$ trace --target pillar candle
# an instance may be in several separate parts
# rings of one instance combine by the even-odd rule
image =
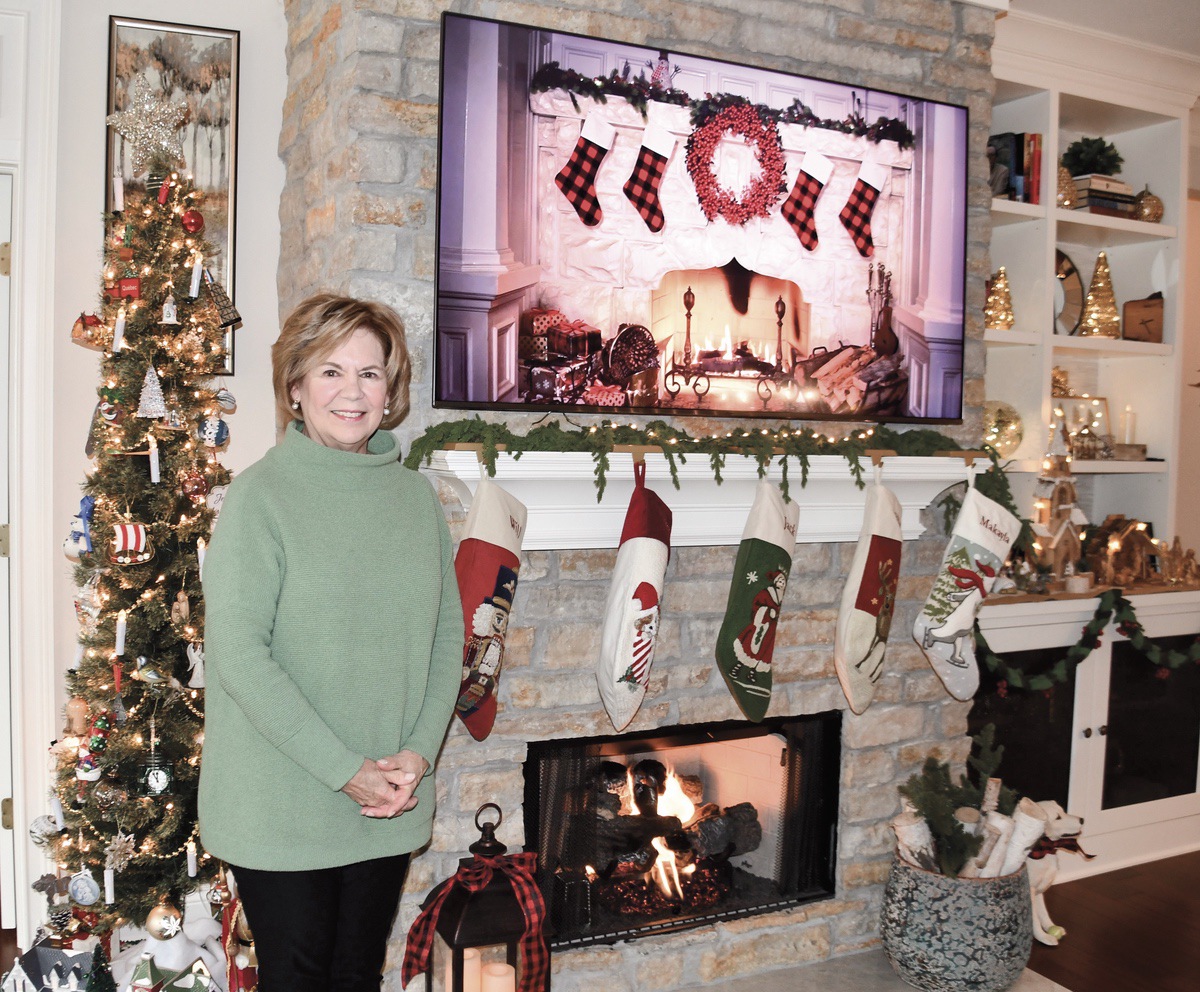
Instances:
[[[124,654],[127,629],[127,611],[121,610],[118,614],[116,625],[115,642],[115,646],[114,653],[119,656]]]
[[[126,321],[126,311],[124,306],[120,306],[114,327],[112,353],[116,354],[122,351]]]
[[[464,948],[463,953],[463,992],[481,992],[481,970],[482,964],[481,953],[478,948]],[[453,992],[453,961],[452,956],[446,960],[444,987],[446,992]]]
[[[149,460],[150,466],[150,479],[153,485],[160,483],[160,473],[159,450],[157,439],[152,433],[148,437]]]
[[[1136,443],[1136,415],[1131,405],[1127,403],[1124,413],[1124,444],[1132,444]]]
[[[515,992],[515,970],[511,965],[493,962],[482,966],[480,992]]]
[[[197,253],[193,267],[189,295],[193,299],[197,298],[199,294],[203,268],[203,256]]]

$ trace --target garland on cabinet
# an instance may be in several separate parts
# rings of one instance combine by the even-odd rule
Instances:
[[[1079,642],[1067,649],[1064,655],[1047,671],[1032,675],[1009,663],[991,649],[977,623],[974,630],[976,652],[991,673],[997,677],[997,693],[1003,697],[1009,690],[1032,691],[1050,691],[1057,685],[1065,684],[1076,667],[1100,645],[1103,632],[1113,617],[1117,622],[1117,629],[1146,660],[1159,667],[1157,678],[1166,679],[1170,672],[1190,663],[1200,664],[1200,635],[1195,639],[1186,652],[1164,649],[1146,636],[1132,603],[1123,596],[1120,589],[1110,589],[1102,594],[1092,618],[1083,628]]]

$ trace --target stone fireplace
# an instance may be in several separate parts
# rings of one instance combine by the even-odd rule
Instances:
[[[403,446],[432,423],[459,415],[431,407],[435,302],[433,249],[437,175],[440,4],[411,0],[362,0],[349,5],[287,0],[289,92],[278,146],[286,171],[279,276],[281,316],[312,292],[332,290],[387,301],[404,315],[414,364],[411,413],[399,433]],[[908,535],[885,674],[873,706],[861,717],[848,713],[832,669],[833,626],[854,532],[827,526],[824,512],[802,503],[801,536],[777,642],[777,674],[770,717],[842,712],[834,897],[648,939],[555,952],[554,989],[668,990],[845,954],[876,943],[878,907],[892,847],[887,821],[897,807],[896,783],[918,769],[927,754],[963,759],[967,707],[948,698],[915,645],[906,636],[942,552],[939,513],[926,511],[927,536]],[[990,199],[984,158],[993,84],[989,64],[995,12],[950,0],[847,0],[818,4],[720,0],[623,6],[618,14],[586,0],[462,0],[458,10],[840,80],[882,93],[902,92],[969,105],[971,115],[965,308],[970,338],[980,337]],[[524,552],[495,730],[482,744],[453,725],[439,761],[433,844],[414,863],[394,935],[384,989],[397,992],[404,935],[431,885],[450,875],[474,838],[474,810],[494,799],[506,811],[499,837],[515,851],[525,845],[523,768],[533,742],[612,734],[593,681],[596,647],[615,551],[599,546],[580,548],[558,538]],[[710,658],[729,587],[737,533],[707,540],[703,527],[672,551],[663,598],[664,620],[647,699],[629,732],[733,720],[740,716]],[[492,225],[498,239],[469,256],[480,264],[461,281],[464,301],[509,290],[521,301],[544,259],[533,232]],[[603,316],[608,325],[650,320],[649,291],[589,290],[589,274],[569,271],[559,283],[580,293],[579,316]],[[896,316],[924,333],[907,339],[903,352],[933,376],[940,375],[937,314],[924,305],[931,287],[906,286],[913,312]],[[982,400],[983,344],[971,339],[959,374],[966,379],[967,426],[944,429],[966,446],[976,442]],[[819,294],[797,281],[809,313],[809,348],[837,341],[836,327],[867,327],[867,314],[813,313]],[[584,499],[537,511],[530,532],[544,519],[603,516],[616,539],[623,509],[595,503],[594,491]],[[763,271],[753,258],[733,249],[722,258],[673,260],[662,271],[719,267],[736,257],[748,270]],[[692,433],[733,429],[750,421],[685,421]],[[453,528],[463,520],[459,494],[439,483]],[[689,496],[690,484],[678,493],[660,481],[653,484],[673,507]],[[534,416],[503,414],[514,430],[528,431]],[[551,169],[564,153],[555,144],[537,168]]]

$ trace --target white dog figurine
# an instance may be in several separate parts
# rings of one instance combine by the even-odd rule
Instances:
[[[1093,857],[1080,848],[1078,841],[1084,823],[1083,818],[1070,815],[1055,801],[1044,801],[1037,804],[1047,813],[1047,823],[1044,835],[1033,847],[1026,862],[1031,890],[1034,938],[1044,944],[1055,947],[1066,934],[1065,928],[1052,923],[1043,896],[1054,881],[1058,871],[1058,851],[1065,851],[1078,854],[1089,860]]]

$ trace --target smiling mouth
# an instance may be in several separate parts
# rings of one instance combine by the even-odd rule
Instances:
[[[364,411],[336,411],[336,410],[331,413],[341,419],[351,421],[356,421],[361,419],[366,416]]]

